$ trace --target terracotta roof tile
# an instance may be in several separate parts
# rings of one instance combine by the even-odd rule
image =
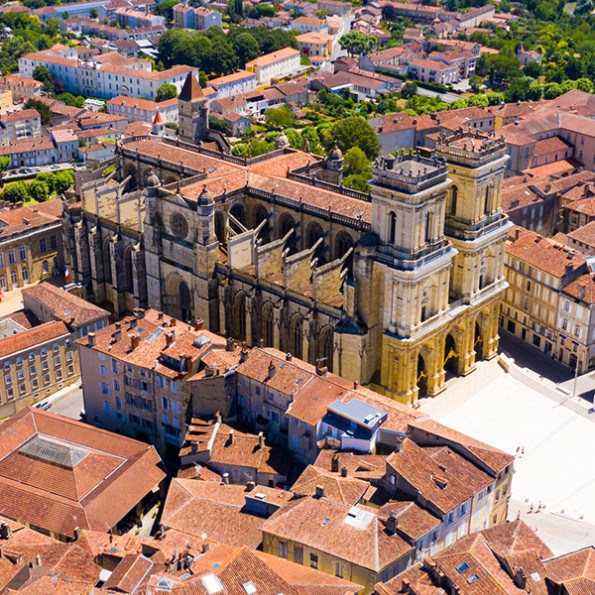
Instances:
[[[341,477],[340,475],[326,472],[324,469],[309,465],[295,482],[291,489],[294,494],[300,496],[315,496],[318,485],[324,489],[324,495],[326,499],[341,504],[349,505],[353,506],[359,502],[367,490],[370,484],[359,479],[347,477]]]

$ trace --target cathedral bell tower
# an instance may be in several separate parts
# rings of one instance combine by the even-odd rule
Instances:
[[[488,287],[503,279],[504,246],[510,224],[506,215],[501,208],[501,194],[505,168],[508,157],[503,139],[489,133],[462,129],[448,138],[441,138],[436,147],[437,154],[448,162],[449,177],[453,182],[448,192],[445,227],[445,234],[459,252],[454,263],[451,279],[450,290],[452,299],[474,300],[480,292],[485,293]]]
[[[179,137],[182,141],[194,144],[197,144],[208,137],[209,111],[208,103],[196,78],[191,72],[189,72],[178,98],[179,126]]]

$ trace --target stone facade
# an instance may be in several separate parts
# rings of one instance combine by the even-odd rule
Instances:
[[[116,183],[82,185],[83,205],[67,209],[64,234],[72,247],[70,267],[78,280],[88,280],[90,295],[99,303],[108,303],[117,316],[136,307],[151,307],[183,320],[202,318],[209,329],[244,342],[278,348],[410,404],[424,394],[435,396],[443,389],[447,373],[466,375],[475,368],[476,357],[491,358],[496,354],[499,303],[506,285],[503,272],[504,244],[509,224],[499,205],[506,158],[503,142],[486,133],[459,133],[438,143],[437,156],[428,160],[415,155],[388,156],[376,164],[369,195],[342,187],[342,155],[334,149],[326,161],[288,147],[281,136],[273,153],[247,160],[197,145],[150,136],[118,142]]]

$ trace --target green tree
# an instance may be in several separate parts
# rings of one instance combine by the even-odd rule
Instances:
[[[223,134],[229,133],[229,128],[225,121],[213,115],[209,115],[209,128],[216,131],[220,132]]]
[[[370,160],[374,159],[380,152],[380,144],[373,129],[363,117],[359,116],[350,116],[334,123],[331,129],[330,138],[325,139],[327,151],[332,145],[334,139],[343,153],[356,146],[360,148]]]
[[[417,83],[412,81],[407,81],[409,82],[405,82],[401,91],[401,96],[404,98],[409,98],[415,96],[417,93],[418,87]]]
[[[265,117],[267,125],[274,128],[287,128],[293,126],[295,119],[290,107],[286,105],[284,105],[278,108],[271,108],[265,111]]]
[[[54,173],[53,184],[53,191],[57,193],[57,194],[61,194],[67,190],[74,182],[74,175],[72,170],[63,170]]]
[[[543,74],[543,68],[540,63],[536,62],[530,62],[523,68],[523,74],[536,79]]]
[[[33,70],[32,75],[34,79],[42,83],[43,83],[45,92],[53,92],[53,88],[52,84],[53,76],[46,66],[40,65]]]
[[[232,46],[238,58],[238,64],[242,69],[247,61],[248,62],[256,58],[261,55],[260,47],[256,39],[248,32],[243,32],[233,39]]]
[[[6,187],[2,193],[2,199],[14,203],[21,201],[25,201],[27,197],[27,186],[23,181],[19,181]]]
[[[478,75],[473,75],[469,80],[469,84],[471,88],[475,93],[479,93],[481,86],[483,83],[483,78]]]
[[[360,33],[356,31],[350,31],[341,37],[339,41],[341,48],[347,51],[350,56],[369,53],[375,50],[379,42],[377,37]]]
[[[562,94],[562,90],[559,84],[555,83],[549,83],[544,86],[543,91],[543,98],[547,100],[555,99],[557,97]]]
[[[48,186],[44,181],[40,180],[35,180],[29,184],[28,191],[30,197],[38,202],[43,202],[47,200],[49,196],[49,190]]]
[[[208,80],[208,78],[206,74],[203,70],[200,70],[198,80],[199,80],[199,84],[201,88],[206,88]]]
[[[178,4],[179,4],[178,0],[166,0],[159,3],[155,6],[154,11],[155,14],[165,17],[169,22],[173,21],[173,7]]]
[[[50,121],[51,113],[50,108],[44,103],[37,99],[30,98],[25,104],[25,109],[33,109],[37,111],[40,115],[42,125],[46,124]]]
[[[343,178],[343,185],[349,188],[363,192],[368,193],[370,190],[369,183],[370,177],[363,175],[351,175]]]
[[[89,15],[91,19],[97,19],[99,15],[98,16],[98,12],[96,8],[92,8],[90,11]]]
[[[176,86],[170,83],[164,83],[157,89],[155,97],[155,102],[160,102],[168,100],[177,97],[177,90]]]
[[[0,158],[0,173],[5,172],[10,167],[11,163],[11,161],[9,157],[3,156],[1,157]]]
[[[354,146],[345,153],[343,163],[344,175],[359,175],[370,172],[370,164],[366,155],[358,146]]]
[[[577,85],[576,88],[580,90],[588,93],[592,93],[593,91],[593,85],[591,81],[587,78],[581,78],[576,81]]]

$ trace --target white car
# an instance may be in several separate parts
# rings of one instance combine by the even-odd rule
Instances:
[[[48,410],[51,406],[51,402],[48,400],[43,400],[35,404],[35,407],[42,410]]]

